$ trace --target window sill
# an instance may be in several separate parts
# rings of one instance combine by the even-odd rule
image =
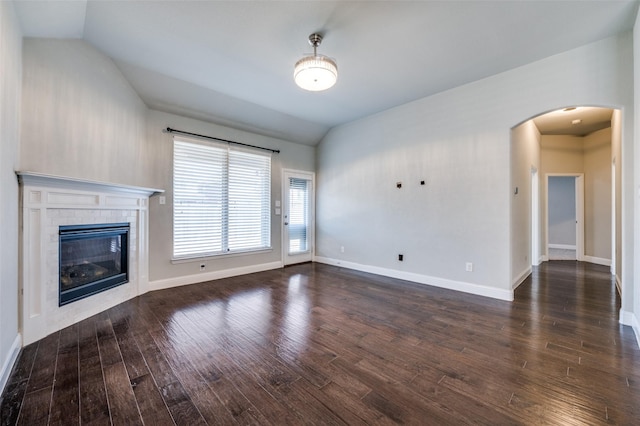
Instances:
[[[225,258],[252,255],[258,254],[269,253],[273,251],[273,247],[269,247],[269,248],[250,250],[232,252],[216,254],[196,255],[189,257],[172,258],[171,261],[172,264],[179,264],[215,260]]]

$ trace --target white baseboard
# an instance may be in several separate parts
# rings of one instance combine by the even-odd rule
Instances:
[[[633,330],[639,347],[640,347],[640,322],[635,314],[631,312],[620,310],[619,322],[624,325],[631,326]]]
[[[590,263],[597,264],[605,266],[611,266],[611,260],[609,259],[592,256],[584,255],[582,261]],[[555,260],[554,259],[550,259],[548,255],[544,255],[541,257],[541,261],[544,262],[551,260]],[[555,248],[551,246],[553,245],[549,245],[550,248]],[[557,248],[559,247],[554,247]]]
[[[343,260],[314,256],[314,262],[316,262],[375,274],[408,281],[464,292],[506,301],[513,301],[513,290],[501,289],[472,283],[457,281],[402,271],[343,261]]]
[[[584,257],[584,261],[587,262],[600,265],[607,266],[611,266],[611,259],[601,258],[590,256],[585,255]]]
[[[595,263],[596,265],[611,266],[611,259],[605,259],[604,257],[600,257],[590,256],[585,255],[584,257],[584,261],[587,262],[591,263]]]
[[[281,261],[260,264],[209,272],[159,280],[151,281],[149,283],[149,291],[153,291],[203,282],[242,275],[281,268],[283,265]]]
[[[532,272],[532,268],[530,265],[529,267],[522,271],[514,281],[513,280],[512,286],[512,290],[514,290],[525,281]]]
[[[12,345],[10,349],[7,357],[0,371],[0,394],[2,394],[7,383],[12,370],[14,365],[17,360],[22,344],[22,338],[21,334],[17,334]]]
[[[548,248],[555,249],[572,250],[576,250],[576,245],[558,244],[548,244]]]

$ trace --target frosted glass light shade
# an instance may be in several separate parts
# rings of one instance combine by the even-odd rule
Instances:
[[[333,86],[337,80],[337,66],[334,60],[325,55],[317,55],[307,56],[301,59],[295,64],[294,73],[294,79],[297,85],[303,89],[311,91],[320,91],[325,90]]]

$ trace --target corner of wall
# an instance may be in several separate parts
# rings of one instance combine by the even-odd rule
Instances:
[[[0,335],[0,392],[4,389],[19,353],[22,343],[22,337],[19,330],[18,317],[18,268],[19,208],[18,183],[14,171],[19,162],[20,138],[20,121],[22,93],[22,33],[13,2],[2,2],[0,4],[0,70],[2,76],[0,80],[0,162],[0,221],[3,225],[2,244],[8,248],[0,260]]]
[[[19,333],[15,338],[13,343],[8,353],[8,356],[2,366],[0,370],[0,394],[4,393],[4,389],[7,384],[14,365],[18,358],[22,344],[22,338]]]
[[[621,310],[619,316],[619,322],[623,325],[631,326],[634,332],[639,349],[640,347],[640,321],[636,315],[632,312],[626,311]]]
[[[524,270],[513,280],[512,285],[512,290],[514,290],[518,287],[531,275],[532,271],[532,267],[530,266]]]

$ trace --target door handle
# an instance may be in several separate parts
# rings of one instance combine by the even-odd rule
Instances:
[[[284,225],[288,225],[288,222],[284,222]]]

